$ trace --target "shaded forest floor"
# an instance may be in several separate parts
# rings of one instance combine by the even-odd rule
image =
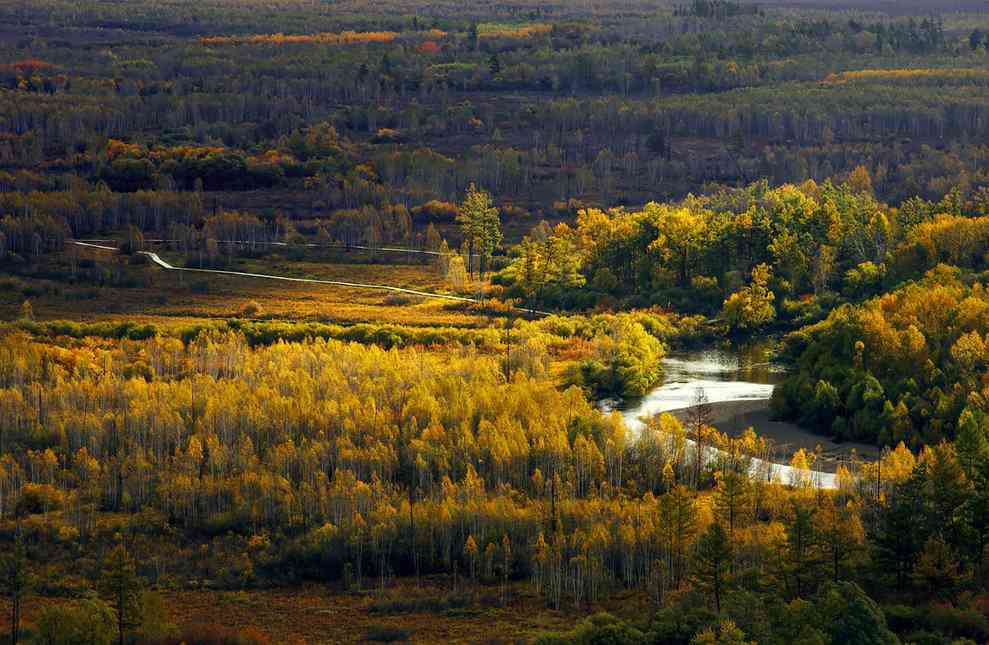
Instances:
[[[595,607],[576,611],[568,604],[558,611],[546,607],[544,600],[534,595],[528,583],[515,583],[506,606],[500,606],[498,585],[485,586],[458,594],[458,598],[472,597],[463,607],[449,608],[427,607],[431,602],[442,604],[449,591],[445,579],[423,579],[419,588],[411,578],[394,582],[383,595],[376,592],[340,593],[316,586],[287,589],[240,591],[164,591],[163,596],[174,623],[179,629],[201,625],[216,625],[238,629],[253,629],[268,636],[275,643],[362,643],[389,638],[403,642],[424,643],[471,643],[506,644],[527,641],[540,632],[570,629],[582,616],[605,608]],[[51,598],[31,598],[26,605],[28,624],[46,604],[64,602]],[[6,599],[0,599],[0,630],[9,630],[9,608]],[[413,610],[407,606],[418,602],[423,606]],[[622,599],[617,595],[611,603]]]

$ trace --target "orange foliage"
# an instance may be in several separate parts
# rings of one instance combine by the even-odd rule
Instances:
[[[397,32],[386,31],[378,32],[363,32],[345,31],[340,33],[326,32],[308,35],[287,35],[282,33],[268,34],[259,34],[251,36],[216,36],[200,38],[203,45],[253,44],[267,43],[272,44],[316,43],[323,44],[351,44],[374,43],[390,43],[398,36]]]
[[[141,146],[137,144],[129,144],[119,140],[114,139],[110,139],[107,144],[106,149],[108,159],[112,161],[118,158],[138,158],[142,157],[144,152]]]
[[[431,55],[438,53],[440,48],[436,42],[431,40],[428,40],[421,43],[417,48],[417,52],[421,54]]]
[[[33,76],[45,71],[53,70],[56,67],[50,63],[36,59],[24,59],[10,64],[0,65],[0,72],[9,73],[15,73],[25,76]]]

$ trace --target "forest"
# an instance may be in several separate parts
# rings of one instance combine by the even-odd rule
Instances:
[[[983,645],[989,636],[989,10],[977,2],[837,0],[600,0],[588,3],[256,0],[0,0],[0,645],[247,645],[388,642],[577,645]]]

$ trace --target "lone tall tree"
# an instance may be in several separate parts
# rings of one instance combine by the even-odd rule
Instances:
[[[119,645],[124,645],[127,629],[141,625],[141,578],[137,575],[134,562],[124,546],[120,543],[110,553],[105,562],[99,583],[99,592],[109,600],[116,612]]]
[[[699,539],[696,553],[694,578],[698,586],[706,592],[714,601],[716,612],[720,614],[721,600],[726,587],[733,558],[733,549],[732,544],[722,525],[718,522],[713,522]]]
[[[478,259],[477,269],[482,279],[494,252],[501,243],[502,236],[498,209],[494,207],[489,193],[476,188],[475,184],[471,183],[468,188],[457,219],[461,226],[468,256],[468,266],[470,274],[474,273],[474,257]]]
[[[688,430],[694,439],[696,454],[694,464],[694,487],[699,488],[706,452],[704,445],[705,430],[710,426],[713,413],[707,394],[703,387],[697,387],[690,407],[687,412],[687,422]]]
[[[22,536],[19,531],[13,549],[0,560],[0,571],[2,588],[5,595],[10,598],[11,606],[10,618],[11,622],[10,643],[14,645],[18,644],[23,601],[31,592],[34,581],[29,569],[29,565]]]

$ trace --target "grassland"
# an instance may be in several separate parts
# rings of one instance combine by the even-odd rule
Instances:
[[[417,587],[412,580],[402,580],[382,594],[371,592],[341,593],[330,588],[314,586],[288,589],[240,591],[183,590],[163,592],[171,621],[179,628],[218,623],[226,627],[258,632],[278,643],[360,643],[390,639],[416,643],[506,643],[526,642],[541,631],[566,630],[574,621],[573,609],[550,610],[524,583],[513,586],[509,601],[502,607],[497,599],[498,588],[477,588],[450,595],[452,581],[444,578],[429,578]],[[596,609],[631,610],[640,599],[616,597],[610,600],[608,607],[584,608],[580,613],[591,613]],[[57,598],[38,598],[29,605],[26,616],[28,623],[48,604],[64,602]],[[0,603],[0,629],[8,630],[9,609],[4,598]]]
[[[80,321],[111,320],[188,323],[198,319],[243,317],[246,305],[257,304],[260,310],[250,313],[249,318],[348,323],[360,322],[475,327],[486,325],[487,317],[461,304],[388,293],[377,290],[279,281],[225,275],[172,272],[147,264],[131,265],[126,258],[100,249],[83,248],[71,250],[48,266],[45,274],[25,271],[6,277],[0,295],[0,318],[8,320],[16,318],[25,299],[30,301],[37,320],[70,319]],[[287,259],[276,254],[250,259],[235,258],[224,270],[394,286],[438,293],[452,292],[432,264],[398,264],[370,263],[366,253],[355,252],[352,257]],[[72,262],[89,269],[78,269],[75,283],[59,279],[52,272],[71,273]],[[178,254],[162,253],[163,259],[180,266]]]

